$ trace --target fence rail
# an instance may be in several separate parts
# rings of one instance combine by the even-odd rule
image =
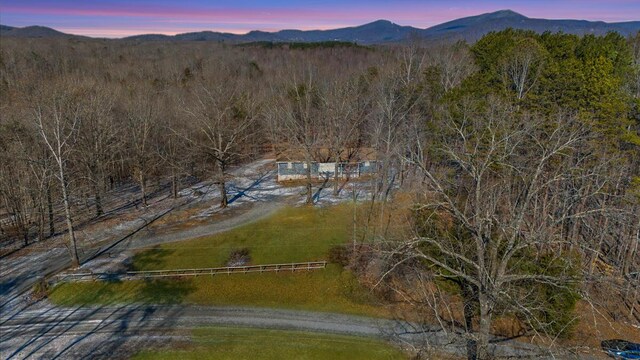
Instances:
[[[288,272],[317,270],[326,268],[327,262],[325,261],[273,264],[237,266],[208,268],[190,269],[160,270],[138,271],[132,271],[112,273],[94,273],[92,272],[59,274],[54,277],[57,282],[64,281],[86,281],[103,280],[107,281],[112,280],[133,280],[157,278],[194,276],[228,274],[243,274],[257,272]]]

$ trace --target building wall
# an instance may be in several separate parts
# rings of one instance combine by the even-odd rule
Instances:
[[[356,163],[338,163],[338,178],[356,178],[365,175],[370,175],[377,172],[378,165],[378,161],[374,160],[369,160]],[[306,163],[302,162],[277,162],[277,180],[281,181],[305,179],[307,175],[306,171]],[[311,178],[318,179],[334,178],[336,166],[334,162],[326,163],[317,163],[315,162],[311,164]]]
[[[278,171],[278,175],[286,176],[289,175],[302,175],[306,176],[307,172],[307,164],[304,162],[277,162]],[[318,163],[311,163],[311,174],[314,178],[318,176]]]
[[[379,164],[377,160],[370,160],[368,161],[362,161],[358,163],[360,175],[365,175],[365,174],[369,175],[374,174],[377,172]]]

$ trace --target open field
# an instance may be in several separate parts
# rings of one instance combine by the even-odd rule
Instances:
[[[333,312],[384,317],[389,315],[386,310],[376,305],[375,299],[357,280],[351,272],[330,263],[326,269],[312,272],[286,273],[255,273],[251,274],[206,276],[190,279],[168,279],[149,281],[103,282],[91,283],[63,283],[56,287],[50,295],[52,302],[62,305],[86,305],[124,303],[141,303],[255,306]],[[228,232],[173,244],[168,244],[140,252],[133,258],[133,267],[138,270],[190,268],[225,266],[231,250],[245,248],[250,249],[251,263],[259,264],[326,259],[328,250],[333,246],[348,241],[348,227],[353,209],[347,204],[325,208],[311,208],[305,207],[287,208],[266,219]]]
[[[136,270],[149,270],[199,268],[226,266],[231,251],[249,248],[250,264],[259,264],[298,262],[324,260],[330,247],[349,241],[349,227],[352,223],[353,208],[347,204],[323,208],[297,207],[286,208],[266,219],[223,233],[175,243],[170,243],[139,252],[134,256],[132,267]]]
[[[194,345],[189,345],[182,349],[155,351],[144,350],[132,358],[137,360],[154,359],[264,359],[348,359],[352,360],[363,359],[371,360],[386,359],[407,359],[406,355],[399,350],[381,341],[357,337],[274,330],[215,327],[198,329],[194,331]]]
[[[252,306],[333,312],[381,317],[390,316],[386,310],[376,305],[375,301],[368,291],[361,286],[350,272],[342,269],[335,265],[329,265],[326,270],[295,273],[256,273],[237,275],[219,275],[212,278],[205,276],[191,279],[144,281],[63,283],[56,287],[50,295],[50,299],[56,304],[64,306],[130,303],[219,305]]]

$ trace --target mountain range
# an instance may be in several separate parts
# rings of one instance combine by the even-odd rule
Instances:
[[[541,33],[546,31],[567,33],[581,35],[587,34],[602,35],[611,31],[618,32],[624,36],[632,35],[640,31],[640,21],[609,23],[598,21],[572,20],[554,20],[530,18],[510,10],[502,10],[495,12],[462,18],[424,29],[408,26],[402,26],[386,20],[379,20],[361,26],[324,30],[283,30],[275,32],[253,31],[243,34],[237,34],[207,31],[186,33],[174,35],[150,34],[137,35],[123,38],[121,40],[136,41],[213,41],[235,43],[258,42],[306,42],[337,41],[354,42],[367,45],[401,42],[413,36],[433,41],[448,40],[463,40],[474,42],[488,32],[502,30],[509,28],[531,30]],[[47,27],[31,26],[22,28],[0,25],[0,35],[11,37],[46,38],[55,37],[81,37],[77,35],[67,34]]]

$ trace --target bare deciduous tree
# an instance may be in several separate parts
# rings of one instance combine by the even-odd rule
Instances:
[[[286,89],[286,94],[279,95],[268,115],[271,125],[277,129],[273,133],[277,135],[279,139],[274,139],[275,143],[285,141],[290,148],[302,152],[306,169],[306,204],[313,205],[312,180],[312,166],[318,151],[323,146],[322,131],[325,119],[323,115],[322,90],[313,75],[309,74],[303,83],[294,82],[292,86]]]
[[[506,89],[512,89],[515,93],[516,99],[521,100],[535,86],[544,65],[544,54],[545,50],[535,41],[528,38],[523,38],[508,53],[502,63],[502,76]]]
[[[228,86],[228,84],[219,84],[214,86],[200,86],[195,90],[193,102],[185,108],[186,113],[193,121],[196,128],[185,137],[206,155],[213,159],[216,170],[215,179],[219,186],[221,198],[220,207],[225,208],[228,203],[226,184],[228,166],[243,156],[242,150],[244,145],[256,134],[257,116],[258,112],[256,101],[238,87]]]
[[[323,101],[326,108],[326,117],[321,130],[323,133],[324,141],[329,151],[329,155],[335,163],[334,172],[334,184],[333,191],[334,195],[338,195],[339,189],[339,177],[340,173],[339,164],[342,156],[346,157],[346,161],[350,156],[355,156],[362,144],[362,136],[361,132],[368,108],[367,102],[359,101],[360,94],[355,84],[351,82],[344,83],[334,83],[330,88],[323,96]]]
[[[104,182],[108,171],[112,165],[119,150],[121,129],[111,116],[114,100],[107,90],[101,87],[94,86],[93,90],[86,95],[86,107],[83,114],[83,119],[78,138],[78,149],[76,158],[88,181],[94,196],[96,217],[103,214],[102,194],[105,186]]]
[[[69,249],[73,266],[79,266],[79,260],[70,203],[68,170],[69,162],[77,140],[77,134],[80,124],[83,105],[80,99],[81,94],[71,89],[75,84],[64,84],[47,94],[40,94],[40,100],[34,104],[34,120],[39,134],[49,150],[57,168],[56,177],[59,182],[62,196],[69,240]]]
[[[149,175],[154,171],[160,161],[157,156],[155,145],[155,141],[159,128],[156,124],[159,117],[157,99],[153,99],[154,94],[147,91],[147,93],[136,96],[130,99],[128,105],[126,127],[127,125],[126,149],[128,153],[128,159],[131,163],[133,174],[140,187],[140,201],[143,206],[147,206],[147,184]]]
[[[438,79],[443,91],[447,92],[457,87],[469,76],[475,71],[475,67],[472,56],[466,43],[462,42],[458,42],[453,46],[447,43],[438,45],[430,48],[428,54],[429,64],[437,70]]]
[[[528,301],[535,302],[532,294],[519,290],[525,287],[543,284],[563,289],[577,279],[576,271],[582,265],[570,255],[570,240],[560,229],[569,221],[607,211],[606,204],[587,206],[579,212],[570,212],[563,191],[557,191],[564,186],[581,186],[570,190],[587,199],[599,197],[606,188],[606,168],[576,170],[574,165],[585,162],[590,155],[575,151],[577,145],[586,140],[588,132],[572,118],[564,116],[549,120],[527,117],[515,120],[513,108],[492,100],[486,109],[473,106],[455,111],[441,123],[445,131],[435,139],[437,151],[429,159],[423,156],[424,149],[415,148],[405,159],[421,170],[423,191],[416,204],[416,230],[414,235],[401,242],[394,252],[398,264],[415,259],[425,262],[436,277],[453,280],[459,284],[465,301],[465,314],[472,343],[469,349],[469,358],[488,359],[488,346],[494,317],[506,307],[518,313],[538,329],[545,329],[547,319],[541,319]],[[547,265],[530,272],[527,264],[532,258]],[[477,310],[477,329],[472,319]]]

